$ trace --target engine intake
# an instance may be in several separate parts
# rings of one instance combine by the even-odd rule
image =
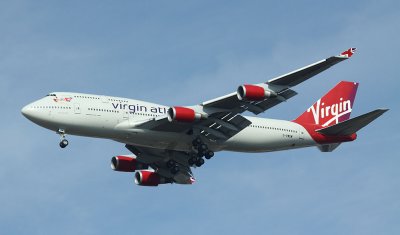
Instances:
[[[262,100],[266,98],[270,98],[278,96],[277,95],[274,91],[268,90],[262,87],[254,85],[243,85],[238,87],[237,92],[237,96],[239,100],[243,100],[256,101]]]
[[[176,106],[174,107],[170,107],[167,112],[167,116],[169,121],[172,122],[172,121],[189,122],[193,122],[196,120],[198,120],[206,118],[206,116],[199,113],[197,113],[192,109],[184,107],[180,107]]]
[[[157,186],[160,184],[172,183],[172,180],[170,180],[166,178],[159,175],[158,173],[150,171],[139,171],[135,173],[135,182],[137,185],[146,186]]]
[[[136,160],[136,158],[125,156],[116,156],[111,159],[111,168],[116,171],[129,172],[133,172],[136,170],[148,169],[148,166],[145,164],[141,163]]]

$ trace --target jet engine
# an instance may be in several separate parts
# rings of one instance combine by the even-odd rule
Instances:
[[[176,106],[174,107],[170,107],[167,112],[168,119],[171,123],[172,121],[189,122],[193,122],[196,120],[198,120],[206,118],[206,116],[202,114],[198,113],[197,113],[192,109],[184,107],[180,107]]]
[[[135,173],[135,182],[137,185],[146,186],[157,186],[160,184],[172,183],[172,181],[159,175],[158,173],[150,171],[139,171]]]
[[[252,85],[243,85],[238,87],[237,92],[237,96],[239,100],[257,101],[265,99],[265,98],[276,97],[277,95],[274,91],[270,90],[268,90],[260,86]]]
[[[148,169],[148,166],[145,164],[138,162],[135,157],[121,156],[114,156],[111,160],[111,168],[116,171],[129,172],[133,172],[136,170]]]

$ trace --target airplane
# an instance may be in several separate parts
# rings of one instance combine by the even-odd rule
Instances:
[[[248,153],[277,151],[316,146],[323,152],[331,152],[342,143],[353,141],[357,138],[357,132],[389,109],[378,109],[354,118],[350,118],[358,86],[358,82],[341,81],[325,95],[298,117],[291,121],[244,116],[244,111],[258,115],[298,94],[292,88],[336,64],[349,58],[355,53],[356,48],[351,48],[336,56],[332,56],[294,71],[261,83],[240,85],[235,92],[192,106],[177,106],[169,107],[159,104],[125,98],[69,92],[53,92],[44,97],[25,106],[21,111],[26,118],[38,125],[56,132],[61,138],[60,147],[65,148],[68,144],[66,134],[108,139],[122,143],[133,154],[114,156],[111,160],[111,168],[116,171],[127,172],[135,172],[134,179],[136,184],[144,186],[155,186],[172,183],[181,184],[192,184],[196,181],[190,168],[200,167],[218,151],[231,151]]]

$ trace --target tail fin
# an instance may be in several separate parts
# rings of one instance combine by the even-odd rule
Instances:
[[[305,112],[293,121],[300,124],[309,124],[327,127],[349,119],[352,109],[358,86],[358,83],[355,82],[341,81],[332,89],[325,95],[315,103]]]

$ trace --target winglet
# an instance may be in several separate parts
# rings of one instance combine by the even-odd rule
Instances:
[[[349,48],[349,49],[341,53],[340,53],[339,57],[348,58],[349,58],[354,54],[357,49],[355,48]]]

